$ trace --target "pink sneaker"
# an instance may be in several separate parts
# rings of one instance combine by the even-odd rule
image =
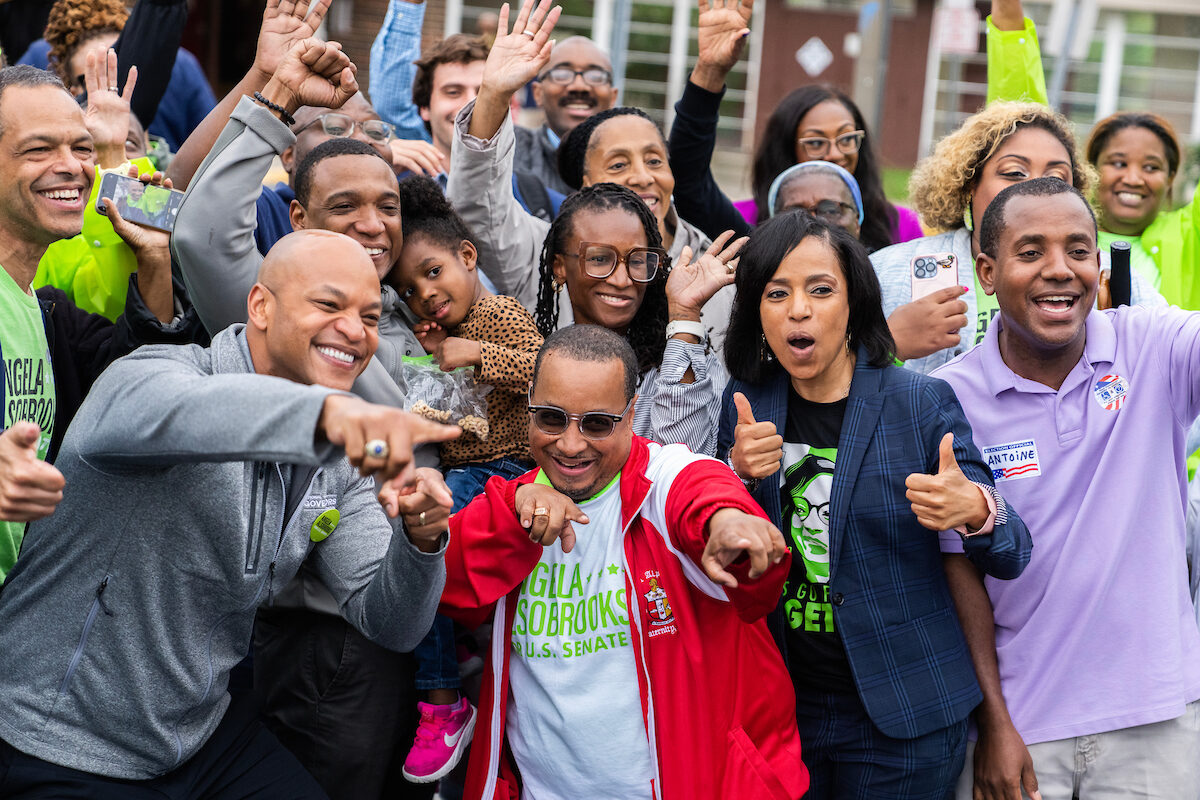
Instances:
[[[435,781],[449,773],[459,762],[465,749],[472,739],[477,717],[477,711],[464,696],[454,705],[437,705],[421,702],[417,704],[421,717],[413,745],[406,759],[403,769],[404,778],[415,783],[427,783]]]

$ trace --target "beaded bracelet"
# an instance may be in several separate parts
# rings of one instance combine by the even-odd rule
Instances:
[[[256,91],[253,95],[254,100],[260,103],[269,109],[278,113],[284,123],[290,127],[295,125],[296,121],[294,117],[283,107],[266,99],[261,93]]]

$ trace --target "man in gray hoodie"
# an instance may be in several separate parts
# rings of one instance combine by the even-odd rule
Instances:
[[[302,563],[317,572],[346,619],[371,640],[394,650],[411,649],[428,629],[444,582],[444,525],[390,522],[375,495],[371,473],[396,486],[413,480],[412,441],[442,441],[458,433],[393,408],[371,404],[347,393],[375,350],[380,309],[379,280],[363,248],[345,235],[309,230],[286,237],[272,250],[248,296],[248,324],[231,326],[214,337],[211,347],[151,346],[118,361],[98,380],[67,434],[57,464],[65,479],[64,499],[53,516],[31,525],[19,560],[0,596],[0,796],[177,797],[325,797],[324,793],[263,726],[226,692],[229,671],[247,652],[256,608],[296,575]]]

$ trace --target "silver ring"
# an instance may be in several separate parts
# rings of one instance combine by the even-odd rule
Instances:
[[[109,91],[116,93],[119,91],[119,87],[117,85],[113,85],[108,88]]]
[[[388,458],[389,450],[388,444],[385,440],[377,439],[372,439],[365,443],[365,457],[374,457],[384,459]]]
[[[529,36],[531,40],[535,38],[536,32],[531,29],[527,29],[523,31],[521,35]]]
[[[421,511],[418,518],[420,525],[424,525],[426,518],[426,511]]]

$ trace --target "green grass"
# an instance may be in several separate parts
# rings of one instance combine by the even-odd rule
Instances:
[[[907,187],[912,169],[890,168],[885,167],[882,171],[882,175],[885,193],[890,202],[907,205],[908,194]]]

